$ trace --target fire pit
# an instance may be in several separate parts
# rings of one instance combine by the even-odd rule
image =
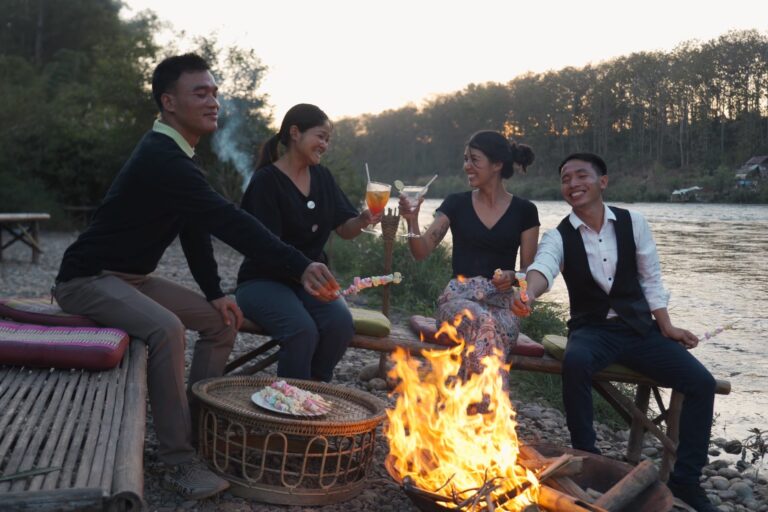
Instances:
[[[544,457],[556,457],[566,453],[581,458],[581,471],[571,474],[570,478],[581,489],[590,489],[602,494],[609,491],[633,470],[631,465],[591,453],[553,445],[538,444],[531,447]],[[620,507],[607,509],[593,504],[591,500],[582,500],[569,494],[567,490],[553,491],[546,482],[542,488],[544,498],[537,508],[533,504],[528,510],[562,510],[563,504],[558,509],[555,500],[559,499],[570,502],[568,510],[610,510],[614,512],[662,512],[671,510],[673,499],[672,495],[668,488],[656,478],[653,483]],[[391,477],[400,484],[405,493],[421,512],[436,512],[455,511],[455,508],[439,504],[440,500],[430,492],[416,487],[410,482],[401,480],[390,464],[386,464],[386,468]],[[551,485],[560,487],[556,478]],[[487,507],[475,510],[489,510]],[[556,505],[551,508],[544,505]]]
[[[278,379],[271,377],[225,377],[204,380],[193,385],[193,393],[201,401],[200,452],[218,473],[231,482],[231,491],[237,495],[269,503],[295,505],[322,505],[350,499],[362,490],[373,458],[377,425],[383,422],[385,403],[372,395],[356,390],[324,383],[286,379],[289,384],[320,395],[333,404],[330,412],[318,417],[291,417],[259,408],[251,402],[251,394]]]
[[[634,467],[592,454],[576,452],[552,446],[531,447],[519,443],[516,432],[516,414],[503,383],[501,353],[483,358],[483,370],[464,379],[458,377],[464,350],[464,341],[457,334],[457,327],[463,318],[458,316],[453,325],[445,323],[441,329],[456,341],[456,347],[438,352],[423,351],[424,360],[420,361],[399,350],[393,354],[394,367],[388,375],[398,382],[394,392],[397,396],[394,409],[387,411],[388,421],[385,430],[390,450],[386,463],[386,470],[421,510],[427,512],[454,510],[477,512],[526,512],[538,510],[565,512],[642,512],[663,512],[671,507],[671,492],[659,482],[657,470],[648,460]]]

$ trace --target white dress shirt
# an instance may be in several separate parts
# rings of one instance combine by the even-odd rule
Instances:
[[[588,226],[572,211],[569,216],[570,223],[581,235],[584,244],[591,273],[595,281],[606,294],[610,292],[615,277],[618,253],[615,227],[616,215],[605,205],[604,224],[598,233]],[[667,306],[669,295],[662,282],[660,265],[657,250],[648,223],[642,215],[630,210],[634,240],[636,247],[636,259],[639,281],[651,311]],[[564,251],[561,233],[555,228],[547,231],[539,243],[534,262],[528,267],[528,271],[535,270],[544,275],[548,282],[548,290],[552,287],[554,280],[563,267],[564,259]],[[607,319],[618,315],[612,309],[608,312]]]

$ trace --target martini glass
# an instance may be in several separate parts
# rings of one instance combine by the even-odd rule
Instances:
[[[408,207],[411,211],[419,206],[420,199],[425,196],[429,187],[437,177],[435,174],[426,185],[420,186],[404,185],[401,181],[397,180],[395,182],[395,186],[398,191],[400,196],[404,197]],[[409,232],[398,236],[408,238],[420,236]]]

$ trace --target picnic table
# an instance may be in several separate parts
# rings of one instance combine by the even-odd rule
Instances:
[[[39,244],[39,222],[49,220],[51,216],[47,213],[0,213],[0,261],[2,261],[3,255],[3,250],[18,241],[22,242],[32,249],[32,259],[33,263],[38,263],[40,254],[43,252]],[[3,243],[3,232],[5,231],[11,235],[11,239],[7,242]]]

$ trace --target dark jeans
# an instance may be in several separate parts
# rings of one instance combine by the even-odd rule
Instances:
[[[321,380],[329,383],[333,376],[333,370],[342,357],[354,334],[354,329],[351,314],[343,298],[330,302],[323,302],[311,296],[299,284],[291,285],[267,279],[257,279],[241,283],[236,290],[236,301],[246,317],[257,323],[280,342],[280,347],[277,372],[279,377]]]
[[[697,483],[703,466],[706,462],[713,411],[715,380],[706,368],[681,345],[663,336],[655,324],[647,335],[642,336],[619,320],[582,327],[570,332],[563,362],[563,398],[573,448],[600,453],[595,446],[596,436],[593,425],[593,410],[591,386],[591,376],[613,363],[620,363],[684,394],[680,423],[680,439],[677,451],[677,459],[671,478],[678,483]]]

